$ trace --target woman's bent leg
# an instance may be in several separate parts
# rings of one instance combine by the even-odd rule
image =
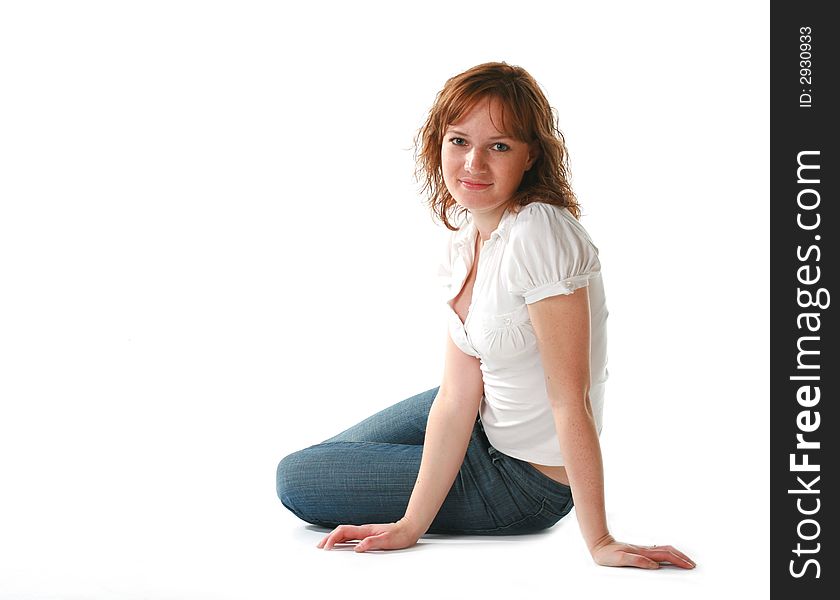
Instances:
[[[437,395],[439,387],[435,387],[399,402],[378,412],[346,430],[326,440],[321,443],[336,442],[375,442],[395,444],[423,445],[427,422],[430,409]]]
[[[405,425],[411,421],[404,416],[416,413],[406,405],[397,410],[386,409],[352,428],[322,443],[291,454],[281,461],[277,473],[277,493],[284,505],[301,519],[328,528],[343,524],[394,522],[403,517],[419,471],[423,448],[421,443],[392,443],[377,441],[354,441],[358,437],[393,436],[392,430],[410,430],[417,427]],[[428,532],[495,535],[529,533],[550,527],[571,508],[571,497],[563,512],[556,508],[567,503],[547,503],[545,492],[510,469],[513,460],[491,447],[478,420],[472,433],[465,457],[455,481]],[[391,422],[392,428],[382,427],[384,422]],[[422,403],[415,400],[415,408]]]
[[[390,406],[323,442],[287,456],[280,464],[277,471],[277,493],[284,505],[300,518],[308,522],[329,527],[336,523],[369,522],[368,515],[376,515],[382,520],[401,512],[393,521],[401,517],[407,504],[404,489],[413,489],[419,465],[429,412],[439,388],[435,387]]]

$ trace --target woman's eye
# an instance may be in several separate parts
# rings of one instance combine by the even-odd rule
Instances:
[[[498,151],[504,152],[510,149],[508,145],[503,143],[498,143],[494,144],[493,148]]]
[[[462,138],[455,137],[450,139],[450,142],[455,145],[463,145],[467,142]]]

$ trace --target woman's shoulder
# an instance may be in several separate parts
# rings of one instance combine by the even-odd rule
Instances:
[[[543,243],[553,240],[560,242],[574,242],[594,245],[589,234],[577,218],[570,212],[568,208],[544,202],[536,201],[523,206],[519,207],[509,233],[509,240],[513,242],[533,244]]]
[[[509,233],[508,246],[501,262],[500,277],[506,289],[512,294],[523,297],[526,303],[531,303],[553,294],[567,294],[583,285],[600,270],[598,251],[581,225],[567,208],[538,202],[522,206]]]

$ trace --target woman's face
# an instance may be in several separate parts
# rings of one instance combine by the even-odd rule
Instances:
[[[456,123],[448,126],[443,137],[441,156],[443,176],[446,187],[457,203],[472,212],[489,213],[506,205],[516,191],[525,172],[530,169],[536,159],[536,151],[534,147],[497,129],[494,123],[502,125],[502,105],[497,99],[487,98],[480,101]]]

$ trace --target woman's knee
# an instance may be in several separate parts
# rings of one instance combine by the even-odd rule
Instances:
[[[318,483],[317,464],[317,445],[293,453],[282,459],[278,465],[276,475],[276,492],[282,504],[297,517],[309,523],[325,527],[332,527],[331,522],[327,522],[313,515],[320,515],[323,511],[322,492],[319,488]]]
[[[278,497],[285,506],[294,512],[296,512],[295,504],[297,504],[307,471],[306,464],[308,461],[306,449],[290,454],[282,459],[278,465],[276,473],[276,490]]]

